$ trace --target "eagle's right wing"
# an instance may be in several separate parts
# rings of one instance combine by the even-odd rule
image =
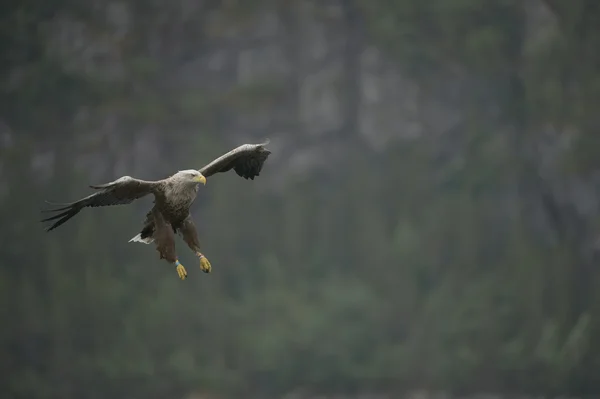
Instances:
[[[59,219],[47,229],[47,231],[53,230],[64,223],[77,214],[85,207],[95,207],[128,204],[149,194],[154,193],[159,184],[158,182],[148,181],[133,178],[129,176],[124,176],[112,182],[101,185],[90,186],[91,188],[99,190],[91,195],[71,203],[58,204],[54,203],[53,205],[62,205],[61,207],[53,209],[43,210],[43,212],[60,212],[41,221],[43,222]]]

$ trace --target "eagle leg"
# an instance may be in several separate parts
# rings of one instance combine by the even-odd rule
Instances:
[[[179,261],[180,260],[176,260],[176,268],[178,275],[181,280],[184,280],[187,276],[187,272],[185,268]]]
[[[211,263],[209,261],[200,251],[200,245],[198,235],[193,221],[190,214],[179,227],[178,229],[184,241],[200,260],[200,269],[206,273],[210,273],[212,269]]]
[[[171,224],[166,222],[161,212],[156,207],[151,210],[154,220],[154,230],[153,237],[161,259],[166,259],[171,264],[175,264],[178,275],[181,280],[184,280],[187,276],[187,272],[184,266],[179,262],[175,247],[174,235],[174,231]]]

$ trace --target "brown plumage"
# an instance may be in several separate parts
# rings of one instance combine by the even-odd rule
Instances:
[[[90,186],[98,191],[75,202],[64,204],[60,207],[42,212],[59,212],[41,222],[55,221],[46,231],[52,230],[63,224],[76,215],[85,207],[96,207],[128,204],[151,193],[154,197],[154,206],[147,214],[140,233],[129,241],[148,244],[154,242],[161,258],[177,266],[178,275],[183,279],[188,275],[185,269],[179,262],[176,254],[174,236],[179,234],[187,245],[200,259],[201,269],[206,272],[210,272],[211,264],[200,251],[200,246],[197,232],[190,213],[190,208],[196,197],[200,182],[205,184],[208,177],[233,169],[241,177],[252,180],[259,175],[266,160],[271,152],[265,148],[269,141],[259,144],[245,144],[236,148],[214,160],[199,170],[188,170],[180,171],[169,177],[158,181],[147,181],[125,176],[107,184]]]

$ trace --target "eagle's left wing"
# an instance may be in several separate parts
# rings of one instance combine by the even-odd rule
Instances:
[[[269,141],[259,144],[245,144],[233,149],[227,153],[214,160],[198,171],[207,178],[212,175],[222,172],[226,172],[232,169],[240,176],[246,179],[254,180],[255,177],[259,175],[266,160],[271,152],[267,148],[263,148],[269,143]]]

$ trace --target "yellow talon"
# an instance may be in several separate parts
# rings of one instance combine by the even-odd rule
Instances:
[[[187,272],[183,265],[181,263],[177,262],[177,264],[176,268],[179,278],[183,280],[187,277]]]
[[[199,256],[200,260],[200,268],[203,272],[208,273],[210,273],[212,268],[211,264],[207,258],[204,255],[200,254],[196,254]]]

